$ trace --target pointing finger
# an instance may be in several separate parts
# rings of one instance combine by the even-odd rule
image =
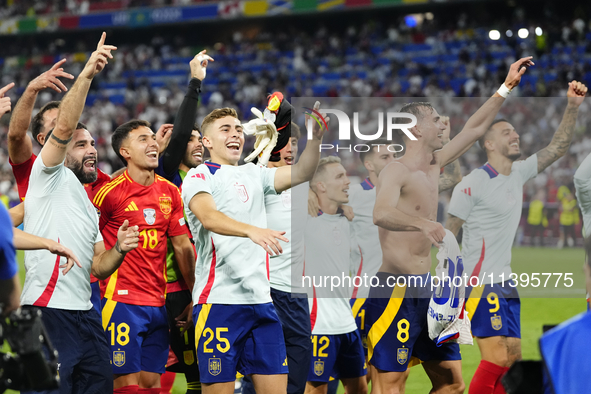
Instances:
[[[16,83],[12,82],[7,85],[1,88],[0,91],[0,97],[2,96],[9,90],[16,85],[14,84]]]
[[[106,38],[106,32],[103,32],[99,41],[98,46],[97,44],[97,49],[98,49],[102,46],[104,45]]]
[[[51,70],[55,70],[59,68],[65,61],[66,63],[66,59],[65,58],[60,60],[52,66]]]

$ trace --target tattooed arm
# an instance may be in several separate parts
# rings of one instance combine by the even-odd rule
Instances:
[[[104,68],[108,61],[107,59],[112,59],[111,51],[116,49],[116,47],[104,44],[107,35],[103,33],[96,50],[91,55],[87,63],[70,90],[65,96],[61,102],[55,128],[42,149],[40,155],[46,167],[53,167],[63,162],[66,156],[66,150],[68,143],[72,140],[76,126],[82,113],[88,92],[94,76],[100,72]]]
[[[545,148],[537,152],[538,166],[538,174],[545,169],[565,154],[567,151],[571,142],[577,118],[578,110],[584,98],[588,88],[583,84],[576,81],[569,82],[569,88],[567,92],[568,104],[562,120],[549,145]]]
[[[440,174],[438,188],[438,192],[440,193],[446,190],[452,189],[456,185],[462,180],[462,177],[460,169],[459,159],[456,159],[451,163],[445,166],[442,174]]]
[[[444,167],[443,173],[440,174],[439,181],[439,188],[438,192],[441,193],[441,192],[452,188],[461,181],[462,178],[460,168],[459,160],[458,158]],[[444,146],[450,141],[450,118],[446,116],[442,116],[441,119],[442,123],[446,126],[446,130],[443,133],[442,140]]]
[[[449,230],[457,237],[458,233],[465,221],[453,215],[449,214],[448,215],[446,222],[445,228]]]

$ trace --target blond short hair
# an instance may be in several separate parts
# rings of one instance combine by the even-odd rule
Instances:
[[[315,191],[315,184],[320,181],[320,180],[326,172],[326,166],[332,164],[341,164],[341,159],[337,156],[327,156],[320,159],[317,169],[310,184],[311,188]]]
[[[225,108],[215,109],[206,116],[203,121],[201,125],[201,131],[204,135],[207,131],[207,128],[217,120],[225,117],[230,116],[238,119],[238,115],[235,109],[227,107]]]

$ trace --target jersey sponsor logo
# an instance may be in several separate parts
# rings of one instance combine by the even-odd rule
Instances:
[[[114,351],[113,354],[113,364],[118,367],[122,367],[125,363],[125,351]]]
[[[500,330],[502,327],[502,321],[501,316],[496,315],[491,317],[491,324],[493,329],[496,330]]]
[[[185,365],[191,365],[193,364],[195,360],[193,351],[191,350],[185,350],[183,353],[184,361]]]
[[[118,290],[118,295],[128,295],[128,290]]]
[[[323,375],[324,371],[324,362],[320,360],[314,362],[314,373],[318,376],[319,376]]]
[[[513,205],[516,203],[516,199],[514,195],[513,194],[510,189],[507,189],[506,192],[506,197],[508,205]]]
[[[397,360],[399,363],[399,364],[403,365],[407,362],[408,358],[409,349],[407,348],[398,348],[397,351]]]
[[[470,196],[471,196],[471,188],[465,188],[467,189],[463,189],[462,192]]]
[[[186,223],[184,218],[180,218],[179,220],[179,224],[180,226],[184,226]]]
[[[211,375],[216,376],[220,374],[222,369],[221,363],[221,359],[215,358],[209,358],[208,370]]]
[[[235,183],[234,186],[237,192],[239,199],[244,203],[248,201],[249,197],[246,189],[245,186],[237,183]]]
[[[145,220],[148,225],[152,225],[155,223],[156,219],[156,213],[155,209],[147,208],[143,210]]]
[[[126,211],[137,211],[139,210],[136,204],[132,201],[125,210]]]
[[[165,215],[169,215],[171,213],[172,209],[172,201],[171,197],[164,196],[159,198],[160,208],[161,212]]]
[[[201,179],[205,181],[205,175],[202,173],[197,173],[199,174],[195,174],[190,177],[192,178],[196,178]]]

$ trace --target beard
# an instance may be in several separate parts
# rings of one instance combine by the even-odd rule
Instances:
[[[199,161],[193,157],[192,153],[186,153],[182,161],[182,164],[189,168],[195,168],[199,165],[202,164],[203,160]]]
[[[73,157],[71,155],[67,155],[66,163],[66,167],[70,169],[83,185],[84,184],[96,182],[97,178],[96,161],[95,163],[95,170],[92,172],[86,172],[83,165],[84,161],[91,159],[95,159],[96,160],[96,156],[85,156],[81,162],[77,160]]]
[[[510,154],[509,151],[510,148],[509,147],[505,147],[503,153],[503,155],[512,161],[515,161],[521,158],[521,152],[517,153]]]

